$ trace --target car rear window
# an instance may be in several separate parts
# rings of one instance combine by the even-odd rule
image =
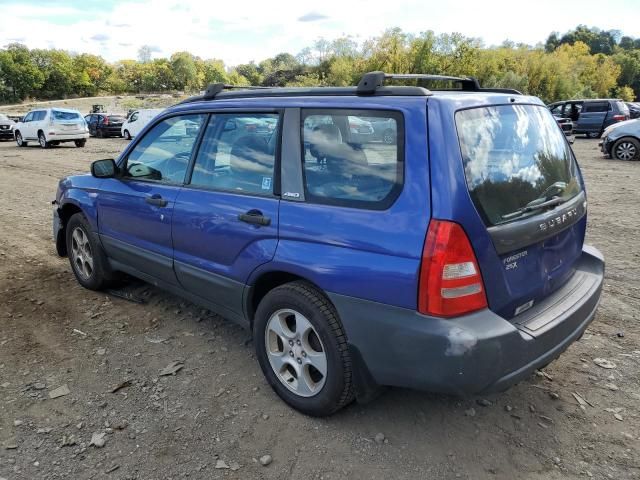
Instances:
[[[475,205],[487,225],[492,226],[520,219],[540,212],[529,208],[545,201],[558,197],[565,202],[581,191],[579,173],[568,143],[552,115],[545,107],[530,105],[504,105],[463,110],[456,113],[456,122],[468,189]]]
[[[81,118],[79,113],[73,112],[54,110],[52,110],[52,115],[55,120],[77,120]]]
[[[397,197],[402,188],[403,176],[403,120],[400,112],[331,109],[321,110],[308,109],[302,111],[303,166],[305,193],[309,202],[369,209],[384,209],[389,207]],[[376,128],[377,122],[383,122],[384,128]]]
[[[122,116],[116,115],[111,115],[113,116],[108,116],[110,122],[117,123],[124,123],[126,119]]]
[[[628,106],[628,105],[623,102],[616,102],[617,107],[618,111],[624,115],[628,115],[630,114],[630,110]]]

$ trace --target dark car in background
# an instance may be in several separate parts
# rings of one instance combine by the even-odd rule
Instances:
[[[627,102],[626,104],[629,110],[631,119],[635,119],[640,118],[640,102]]]
[[[126,119],[123,115],[117,114],[97,113],[93,113],[85,116],[85,120],[88,126],[90,135],[95,136],[100,138],[105,137],[117,136],[120,137],[122,136],[121,128]]]
[[[562,130],[569,142],[572,143],[574,142],[575,138],[573,127],[573,122],[568,118],[554,116],[558,124]]]
[[[573,129],[575,134],[584,134],[589,138],[596,138],[600,137],[605,129],[611,125],[629,119],[630,115],[629,109],[624,101],[617,99],[583,99],[579,100],[570,100],[553,103],[547,106],[555,117],[567,118],[571,120],[573,124]]]
[[[0,140],[13,140],[14,136],[13,131],[13,127],[16,123],[7,116],[3,114],[0,114]]]

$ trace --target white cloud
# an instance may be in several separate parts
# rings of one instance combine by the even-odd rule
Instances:
[[[536,3],[492,0],[459,0],[455,3],[409,0],[373,4],[364,0],[326,0],[322,2],[246,0],[242,2],[226,2],[161,0],[150,2],[123,0],[101,10],[83,9],[83,2],[71,3],[64,7],[24,5],[17,2],[3,7],[0,23],[0,46],[20,38],[30,47],[46,48],[53,46],[73,51],[99,54],[111,61],[126,58],[136,58],[138,48],[143,45],[155,46],[155,56],[167,56],[176,51],[186,50],[205,58],[222,58],[228,65],[262,59],[284,51],[294,54],[320,37],[331,38],[346,34],[362,40],[395,26],[414,33],[430,30],[440,33],[458,31],[468,36],[481,37],[488,44],[497,44],[506,39],[533,44],[544,41],[552,30],[566,31],[580,23],[607,28],[623,29],[626,34],[640,37],[640,11],[635,4],[637,0],[612,0],[607,5],[607,10],[616,12],[615,16],[601,16],[602,3],[594,0],[540,1]],[[623,18],[625,24],[615,23]]]

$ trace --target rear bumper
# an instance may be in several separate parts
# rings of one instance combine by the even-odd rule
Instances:
[[[565,286],[529,310],[508,322],[488,309],[451,320],[424,316],[413,311],[334,294],[329,295],[341,317],[352,348],[356,350],[364,368],[375,383],[459,395],[476,394],[503,390],[527,377],[532,372],[558,357],[571,343],[580,338],[594,317],[600,297],[604,273],[603,256],[595,249],[585,246],[575,274]]]
[[[110,128],[112,127],[98,129],[99,132],[104,136],[119,136],[122,134],[121,130],[121,126],[117,126],[117,127]]]
[[[86,132],[74,133],[59,133],[57,132],[54,134],[49,133],[47,136],[47,141],[53,142],[57,141],[61,142],[79,140],[83,139],[87,139],[90,135]]]

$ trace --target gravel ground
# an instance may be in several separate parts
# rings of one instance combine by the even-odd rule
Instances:
[[[56,257],[51,237],[51,204],[59,177],[88,170],[90,161],[116,155],[126,145],[122,139],[90,139],[85,149],[63,146],[44,151],[36,147],[18,149],[13,142],[0,143],[0,359],[0,479],[161,479],[178,478],[283,479],[402,479],[406,478],[527,479],[594,478],[630,479],[640,477],[640,337],[636,328],[640,315],[640,198],[638,191],[640,164],[603,159],[594,140],[577,139],[574,147],[587,181],[590,210],[588,240],[605,254],[607,265],[606,283],[598,316],[582,339],[543,371],[502,394],[481,398],[460,399],[392,388],[369,405],[354,404],[328,419],[310,419],[285,406],[268,387],[257,365],[248,333],[207,311],[143,283],[131,283],[125,290],[144,300],[144,305],[82,289],[74,280],[67,260]],[[159,376],[160,370],[176,360],[185,366],[174,375]],[[615,368],[601,368],[593,359],[606,358]],[[265,467],[259,459],[268,454],[273,461]]]

